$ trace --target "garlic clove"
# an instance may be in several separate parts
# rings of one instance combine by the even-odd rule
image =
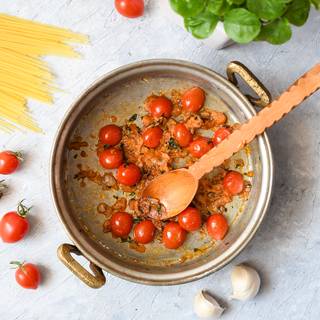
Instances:
[[[261,282],[260,277],[256,270],[250,267],[243,265],[238,265],[233,268],[231,276],[231,279],[233,291],[231,298],[234,299],[243,301],[251,299],[255,297],[259,291]]]
[[[193,304],[195,314],[200,318],[203,318],[218,319],[224,311],[224,307],[223,309],[214,298],[206,292],[202,290],[201,291],[197,293],[194,299],[194,306]]]

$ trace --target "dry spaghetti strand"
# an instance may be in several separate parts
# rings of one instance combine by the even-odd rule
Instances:
[[[52,103],[52,93],[58,89],[53,84],[54,77],[45,62],[41,60],[41,56],[48,55],[58,55],[70,57],[79,57],[79,55],[72,47],[69,43],[86,43],[88,40],[86,36],[58,27],[43,24],[24,19],[11,16],[4,14],[0,14],[0,129],[6,132],[11,132],[22,127],[37,132],[41,132],[41,130],[28,112],[27,105],[27,99],[32,98],[47,103]]]

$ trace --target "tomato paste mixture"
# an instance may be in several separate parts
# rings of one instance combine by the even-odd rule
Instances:
[[[216,146],[236,129],[236,125],[228,125],[228,120],[225,114],[207,107],[205,91],[198,87],[193,87],[184,92],[172,90],[170,95],[154,94],[146,98],[144,105],[145,111],[143,115],[133,114],[122,127],[115,123],[105,125],[100,129],[97,144],[97,160],[104,169],[103,174],[84,168],[79,164],[79,173],[74,177],[83,183],[84,179],[88,179],[102,186],[104,190],[112,189],[123,191],[123,197],[118,197],[113,204],[103,202],[98,204],[97,211],[107,217],[103,226],[105,232],[111,232],[114,237],[118,237],[125,241],[143,245],[159,239],[167,249],[177,249],[183,244],[189,232],[204,231],[215,240],[222,240],[228,232],[228,222],[224,215],[226,210],[225,205],[231,202],[235,196],[247,197],[251,186],[249,182],[244,180],[243,176],[240,172],[228,170],[228,161],[223,165],[215,169],[200,180],[198,190],[191,205],[175,217],[165,221],[158,219],[165,209],[157,199],[141,199],[142,192],[146,185],[155,177],[171,170],[192,165],[197,159]]]

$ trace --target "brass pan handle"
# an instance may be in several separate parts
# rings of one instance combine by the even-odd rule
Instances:
[[[237,86],[238,82],[236,78],[237,73],[247,84],[259,97],[258,99],[253,97],[249,95],[246,95],[250,102],[255,105],[260,107],[264,107],[270,104],[272,99],[270,92],[266,88],[248,68],[241,63],[237,61],[233,61],[228,64],[227,69],[226,69],[228,80]]]
[[[72,257],[71,253],[78,255],[82,255],[76,246],[69,244],[63,244],[58,247],[57,253],[58,257],[65,266],[69,269],[84,283],[92,288],[98,288],[102,287],[105,283],[106,279],[101,268],[90,262],[90,268],[94,274],[92,274],[88,271],[82,266]]]

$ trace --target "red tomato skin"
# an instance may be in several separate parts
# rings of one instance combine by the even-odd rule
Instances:
[[[191,133],[186,126],[182,123],[177,123],[179,124],[175,125],[173,134],[175,139],[181,147],[186,147],[191,143],[193,138]]]
[[[173,107],[172,106],[172,102],[168,98],[161,96],[157,97],[156,97],[150,100],[148,107],[149,111],[153,117],[157,118],[162,117],[162,116],[167,118],[171,116]]]
[[[215,132],[213,137],[212,139],[214,146],[218,145],[221,142],[227,138],[231,133],[229,129],[227,128],[221,127],[223,128],[220,128]]]
[[[225,191],[232,195],[236,195],[242,192],[244,188],[244,182],[242,174],[236,171],[229,171],[224,178],[223,182],[223,186]]]
[[[111,222],[110,221],[112,234],[116,237],[124,237],[128,236],[132,228],[133,224],[133,220],[132,215],[129,214],[125,212],[117,212],[112,215]]]
[[[154,238],[155,234],[155,227],[151,220],[146,220],[137,224],[134,228],[134,240],[138,243],[142,244],[146,244],[152,242]]]
[[[29,229],[29,223],[27,219],[22,217],[16,212],[12,211],[5,214],[2,218],[0,222],[0,235],[3,241],[3,242],[10,243],[14,243],[22,239],[27,233]]]
[[[185,92],[182,97],[182,106],[185,111],[196,113],[197,112],[203,107],[205,99],[205,94],[204,90],[198,87],[193,87]]]
[[[16,270],[15,277],[17,283],[24,288],[29,289],[37,289],[39,284],[40,284],[41,279],[41,275],[39,270],[37,266],[33,264],[29,263],[24,263],[23,265]]]
[[[215,240],[222,240],[225,236],[228,230],[228,223],[225,217],[221,214],[216,213],[210,216],[207,221],[206,224],[208,234]]]
[[[122,164],[118,169],[116,178],[119,183],[128,186],[132,186],[136,184],[140,181],[141,177],[141,172],[139,167],[134,164],[130,163],[132,164]]]
[[[112,124],[108,125],[107,125],[101,128],[99,132],[99,142],[103,143],[101,144],[106,144],[110,146],[112,146],[116,145],[121,141],[122,137],[122,131],[120,127],[116,125]]]
[[[144,12],[144,1],[142,0],[115,0],[115,7],[118,12],[122,15],[128,18],[136,18],[142,16]]]
[[[186,238],[187,234],[187,233],[178,223],[174,222],[168,222],[164,228],[162,238],[164,244],[166,248],[171,249],[176,249],[180,247],[184,242]]]
[[[102,167],[103,167],[106,169],[115,169],[119,167],[123,162],[123,156],[122,151],[116,148],[109,148],[104,150],[103,150],[99,156],[99,161]]]
[[[7,151],[4,151],[0,152],[0,174],[6,175],[11,174],[16,171],[16,170],[19,166],[20,163],[18,158],[17,157],[14,153],[15,152]]]
[[[163,137],[163,132],[161,128],[159,127],[153,127],[145,130],[142,135],[144,145],[150,148],[154,148],[158,147],[161,141],[162,135]]]
[[[198,230],[201,226],[202,221],[200,213],[198,209],[193,207],[189,207],[184,210],[178,215],[178,222],[181,227],[185,230],[190,232]]]
[[[199,137],[197,138],[191,142],[188,148],[189,151],[193,157],[199,158],[201,157],[211,149],[212,149],[213,145],[211,141],[207,138],[203,137]]]

